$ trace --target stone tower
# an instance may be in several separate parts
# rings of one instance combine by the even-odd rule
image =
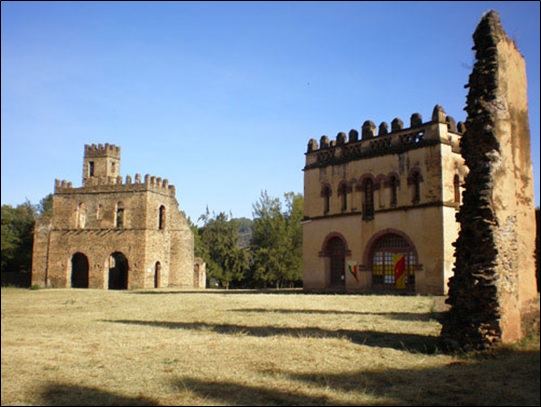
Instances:
[[[104,147],[102,144],[96,145],[85,145],[83,168],[83,187],[91,178],[94,184],[104,184],[114,178],[116,179],[120,174],[120,147],[106,143]]]
[[[463,204],[457,217],[461,226],[459,237],[456,242],[456,259],[454,275],[450,280],[448,303],[452,306],[442,327],[442,338],[449,346],[467,349],[480,349],[499,342],[508,343],[520,340],[539,314],[535,276],[535,223],[533,179],[528,112],[526,71],[524,59],[502,28],[498,13],[491,11],[483,16],[473,36],[476,61],[468,83],[466,131],[461,140],[461,151],[470,172],[466,178]]]

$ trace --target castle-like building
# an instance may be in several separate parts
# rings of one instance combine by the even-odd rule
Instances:
[[[424,122],[418,113],[412,114],[409,127],[404,127],[403,121],[395,117],[390,126],[384,122],[377,128],[371,120],[363,123],[361,134],[353,129],[347,134],[340,132],[332,142],[327,136],[322,136],[319,143],[314,139],[309,140],[304,171],[303,272],[303,283],[305,291],[390,292],[407,292],[439,295],[447,293],[447,282],[453,273],[454,255],[453,243],[458,235],[459,225],[454,217],[460,206],[461,190],[467,170],[460,153],[459,142],[465,129],[463,123],[457,123],[438,104],[434,109],[430,121]]]
[[[129,175],[123,180],[120,174],[120,147],[109,144],[84,146],[82,187],[76,188],[69,182],[56,180],[53,198],[52,218],[39,220],[35,227],[32,272],[32,284],[51,287],[121,289],[172,287],[205,288],[204,264],[200,262],[194,266],[194,245],[193,234],[185,218],[179,210],[174,188],[167,179],[146,175],[143,180],[138,173],[133,180]]]

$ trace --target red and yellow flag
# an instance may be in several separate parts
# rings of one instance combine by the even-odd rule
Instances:
[[[358,269],[357,262],[355,261],[348,261],[348,268],[350,272],[358,283],[359,283],[358,273]]]
[[[398,289],[406,289],[406,254],[393,254],[393,259],[395,278],[395,287]]]

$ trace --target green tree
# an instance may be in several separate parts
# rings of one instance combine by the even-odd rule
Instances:
[[[198,231],[200,238],[201,246],[199,250],[199,255],[204,259],[207,264],[207,273],[208,277],[217,279],[225,289],[229,289],[231,282],[242,280],[249,265],[249,253],[247,248],[243,248],[238,245],[239,238],[238,235],[239,226],[237,221],[229,216],[222,212],[211,217],[207,208],[207,213],[199,218],[205,223]]]
[[[1,210],[1,268],[2,272],[30,272],[31,268],[33,237],[33,231],[37,210],[28,200],[14,208],[10,205],[2,205]]]
[[[52,217],[53,201],[53,194],[51,193],[45,197],[41,200],[37,207],[37,213],[39,217],[50,218]]]
[[[256,279],[266,284],[274,284],[277,289],[286,285],[291,285],[302,280],[302,235],[301,222],[303,214],[303,196],[292,192],[284,194],[286,210],[282,210],[282,202],[277,198],[271,198],[266,191],[262,191],[259,201],[253,205],[253,229],[252,250],[254,262],[253,266]]]

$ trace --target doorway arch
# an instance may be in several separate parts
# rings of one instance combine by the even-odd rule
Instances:
[[[71,288],[88,288],[89,284],[89,262],[87,256],[82,253],[78,252],[72,256],[71,261]]]
[[[111,289],[122,290],[128,288],[128,272],[129,268],[128,261],[124,254],[120,252],[114,252],[109,256],[108,261],[108,288]]]
[[[345,268],[346,262],[346,257],[350,252],[347,247],[346,239],[341,235],[337,233],[331,233],[325,240],[323,247],[322,256],[327,257],[326,266],[326,272],[328,276],[328,288],[336,290],[344,290],[346,286],[346,272]]]

